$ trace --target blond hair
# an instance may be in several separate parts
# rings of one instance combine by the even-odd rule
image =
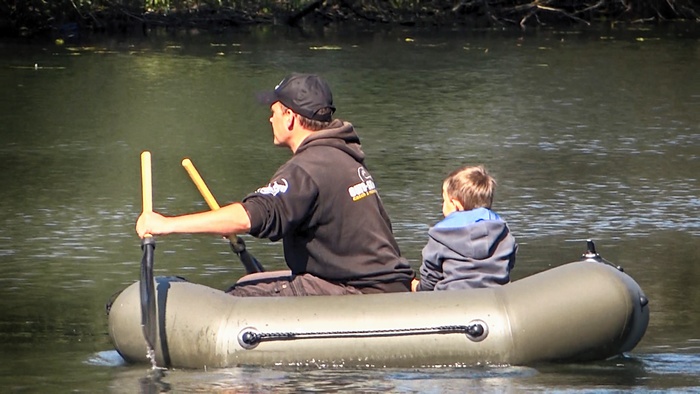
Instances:
[[[490,176],[482,165],[476,166],[465,166],[454,171],[448,175],[443,184],[444,189],[449,197],[455,199],[461,203],[465,210],[469,210],[482,207],[490,209],[492,205],[496,182],[494,178]]]

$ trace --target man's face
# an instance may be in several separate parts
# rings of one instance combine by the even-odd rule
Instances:
[[[272,126],[273,136],[273,143],[278,146],[287,146],[287,141],[291,133],[287,126],[288,126],[288,117],[292,115],[291,111],[287,109],[279,102],[276,102],[271,105],[271,111],[270,122]]]

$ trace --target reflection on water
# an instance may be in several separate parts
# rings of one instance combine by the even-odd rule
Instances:
[[[96,366],[111,367],[116,367],[129,365],[126,362],[119,354],[116,350],[110,350],[108,351],[100,351],[95,354],[90,356],[86,361],[87,364]]]
[[[281,36],[265,29],[228,35],[117,37],[71,47],[0,43],[0,85],[5,93],[0,98],[0,202],[0,391],[92,391],[137,392],[147,390],[251,392],[345,391],[360,392],[569,391],[632,389],[696,389],[699,312],[686,306],[700,304],[700,180],[700,80],[697,42],[678,30],[510,33],[492,32],[442,34],[400,30],[305,36],[290,30]],[[440,219],[442,178],[452,169],[466,163],[484,163],[499,181],[494,209],[507,220],[520,245],[514,279],[578,258],[585,250],[585,240],[592,237],[604,258],[621,265],[639,282],[650,300],[651,322],[645,338],[629,356],[591,365],[410,370],[285,370],[236,368],[219,371],[167,371],[161,381],[169,386],[144,387],[145,367],[123,365],[106,336],[105,301],[138,278],[141,250],[132,227],[140,209],[139,154],[143,149],[153,151],[154,209],[170,214],[208,209],[179,163],[190,156],[220,203],[236,200],[263,184],[289,154],[272,146],[268,110],[255,103],[254,92],[273,86],[287,71],[317,71],[331,81],[339,116],[355,123],[404,256],[417,268],[428,227]],[[223,240],[205,236],[158,237],[155,275],[178,275],[217,288],[225,288],[245,272]],[[247,237],[248,248],[270,269],[283,269],[280,245]]]
[[[179,370],[167,371],[161,374],[143,368],[139,370],[132,368],[118,373],[110,391],[114,393],[143,392],[144,386],[161,388],[170,386],[178,392],[275,393],[321,392],[375,393],[380,392],[403,393],[463,393],[467,391],[507,392],[517,387],[515,382],[536,376],[538,372],[531,367],[505,367],[476,367],[404,370],[385,369],[381,370],[371,369],[291,369],[246,367],[222,369],[211,371],[183,371]]]
[[[385,369],[295,369],[246,367],[219,369],[210,371],[189,371],[185,370],[153,371],[144,366],[123,369],[116,373],[110,386],[113,393],[144,392],[144,388],[171,388],[178,392],[239,392],[243,393],[264,392],[295,393],[301,392],[406,393],[519,392],[569,392],[591,391],[608,393],[617,392],[622,388],[638,391],[670,389],[677,391],[696,391],[699,358],[697,354],[658,353],[631,357],[617,357],[610,360],[585,364],[561,365],[540,365],[535,368],[506,366],[421,368],[407,370]],[[121,366],[118,355],[101,352],[95,365],[106,367]]]

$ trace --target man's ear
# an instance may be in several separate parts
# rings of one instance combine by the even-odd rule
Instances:
[[[285,114],[285,121],[287,129],[291,131],[294,127],[294,123],[297,121],[296,116],[294,112],[288,109],[286,113]]]

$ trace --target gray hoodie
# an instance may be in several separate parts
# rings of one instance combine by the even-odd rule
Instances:
[[[423,262],[420,268],[420,278],[419,291],[440,290],[449,290],[498,286],[510,282],[509,274],[515,263],[517,244],[506,223],[496,213],[485,208],[478,208],[470,211],[459,211],[452,213],[429,230],[429,241],[422,251]]]

